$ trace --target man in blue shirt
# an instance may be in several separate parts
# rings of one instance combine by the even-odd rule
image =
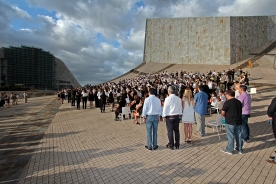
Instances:
[[[194,104],[195,108],[194,107],[196,121],[197,123],[197,134],[195,135],[201,136],[199,137],[205,136],[205,116],[207,112],[208,99],[208,95],[204,92],[203,93],[204,87],[205,86],[201,85],[199,87],[199,92],[195,95],[194,102],[195,100]]]
[[[145,147],[146,149],[153,150],[151,149],[155,150],[158,148],[157,141],[157,136],[158,124],[160,119],[161,113],[161,103],[160,99],[155,96],[155,89],[151,87],[149,91],[150,95],[149,97],[145,99],[142,112],[143,122],[146,123],[147,135],[147,144]]]

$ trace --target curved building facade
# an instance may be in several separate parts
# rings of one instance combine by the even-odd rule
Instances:
[[[55,71],[56,81],[56,85],[58,89],[65,88],[71,86],[75,88],[81,86],[69,69],[65,64],[63,61],[58,58],[55,58],[56,69]]]
[[[69,87],[79,87],[80,85],[74,77],[66,65],[59,59],[55,58],[55,56],[48,52],[47,52],[40,48],[30,47],[25,46],[17,47],[12,47],[4,47],[0,48],[0,64],[1,86],[21,86],[25,88],[42,89],[59,89],[64,86]]]

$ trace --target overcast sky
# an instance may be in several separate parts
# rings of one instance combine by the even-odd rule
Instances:
[[[81,85],[90,84],[96,84],[107,81],[128,71],[141,63],[143,59],[143,53],[145,26],[146,18],[163,18],[213,16],[236,16],[259,15],[276,15],[276,0],[146,0],[142,1],[132,0],[0,0],[0,46],[2,47],[27,45],[42,48],[64,61]]]

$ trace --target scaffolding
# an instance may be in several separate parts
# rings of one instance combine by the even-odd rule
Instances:
[[[50,53],[45,51],[40,48],[30,47],[26,46],[16,47],[11,46],[8,48],[3,48],[4,52],[4,57],[6,61],[7,74],[6,79],[6,84],[9,85],[23,84],[25,88],[29,88],[33,87],[37,89],[51,89],[55,88],[55,57]]]

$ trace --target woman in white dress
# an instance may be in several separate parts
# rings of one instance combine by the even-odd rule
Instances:
[[[192,92],[191,89],[187,88],[184,93],[182,100],[182,104],[183,112],[182,121],[184,124],[184,135],[185,137],[184,142],[191,143],[192,129],[192,125],[194,122],[194,100],[192,96]]]

